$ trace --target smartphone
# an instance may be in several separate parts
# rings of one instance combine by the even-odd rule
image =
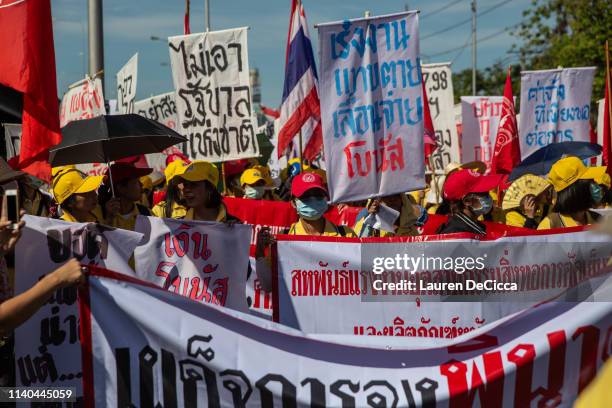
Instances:
[[[12,228],[14,229],[16,225],[19,221],[19,212],[18,197],[18,193],[16,189],[9,189],[5,191],[6,202],[7,208],[7,220],[12,222]]]

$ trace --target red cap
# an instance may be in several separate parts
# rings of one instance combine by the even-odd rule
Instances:
[[[150,174],[153,170],[152,168],[145,168],[135,167],[128,163],[120,162],[116,162],[111,165],[110,169],[112,173],[112,179],[113,183],[117,183],[128,179],[135,178],[139,178],[146,175]],[[108,169],[104,174],[108,175]]]
[[[303,194],[312,189],[318,189],[325,193],[328,197],[328,192],[325,187],[324,182],[321,176],[315,173],[308,172],[304,172],[295,176],[292,181],[291,190],[291,194],[299,199]]]
[[[461,199],[470,193],[483,193],[491,191],[499,185],[502,180],[503,176],[499,174],[483,175],[475,170],[467,169],[463,169],[454,172],[449,175],[444,184],[443,192],[446,199],[451,200],[459,200]]]
[[[248,159],[242,159],[238,160],[234,160],[225,162],[223,166],[223,170],[228,178],[235,175],[241,174],[243,171],[250,163]]]

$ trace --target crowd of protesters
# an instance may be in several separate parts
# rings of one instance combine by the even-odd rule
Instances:
[[[362,208],[353,225],[336,225],[324,216],[329,208],[329,195],[325,171],[296,159],[291,160],[277,179],[273,179],[269,168],[252,159],[228,162],[221,166],[204,161],[190,161],[185,158],[169,157],[163,174],[125,162],[115,162],[110,168],[110,175],[88,176],[74,166],[52,168],[52,178],[49,186],[33,177],[10,168],[7,163],[0,159],[0,184],[15,183],[19,193],[21,213],[73,222],[93,222],[134,231],[137,215],[190,220],[240,223],[240,219],[230,213],[224,203],[224,196],[256,200],[287,201],[296,211],[298,220],[285,230],[285,234],[339,237],[387,237],[420,235],[431,213],[449,217],[434,231],[439,234],[459,233],[463,232],[485,235],[490,222],[531,229],[551,229],[593,224],[601,216],[594,210],[612,205],[611,179],[605,167],[589,167],[576,157],[565,157],[556,162],[545,177],[527,174],[508,184],[506,176],[486,173],[484,163],[449,164],[442,175],[427,175],[428,188],[422,191],[401,193],[370,199],[366,201],[339,204],[341,210],[347,206]],[[84,282],[86,271],[73,259],[45,277],[29,290],[13,298],[5,256],[11,252],[20,236],[23,222],[17,224],[7,221],[4,205],[0,225],[0,339],[35,313],[56,289]],[[255,254],[258,276],[264,289],[271,289],[270,259],[268,248],[275,238],[265,226],[257,236]],[[368,221],[385,206],[398,213],[392,228],[383,229]]]

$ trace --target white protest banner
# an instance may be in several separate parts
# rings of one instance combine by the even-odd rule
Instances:
[[[259,148],[256,136],[257,122],[253,114],[249,73],[249,64],[247,44],[247,28],[238,28],[169,38],[169,47],[178,116],[178,132],[189,139],[183,146],[183,152],[192,159],[200,159],[214,162],[259,156]]]
[[[22,130],[22,124],[12,124],[4,123],[3,125],[5,132],[6,154],[6,159],[7,161],[16,156],[19,155],[20,149],[21,138]]]
[[[462,145],[461,156],[461,162],[480,161],[484,162],[488,168],[490,168],[501,114],[503,96],[461,96],[462,135],[461,144]]]
[[[612,302],[592,301],[569,304],[548,302],[453,340],[337,336],[329,337],[310,335],[231,310],[200,304],[110,271],[95,269],[89,280],[89,288],[80,291],[83,327],[84,381],[87,385],[85,403],[91,407],[222,407],[492,407],[569,406],[594,378],[612,351]],[[591,282],[594,300],[612,299],[612,284],[600,278]]]
[[[87,78],[70,86],[68,91],[64,95],[60,107],[60,127],[65,127],[70,121],[87,119],[106,114],[106,110],[104,102],[104,97],[100,78],[91,79]]]
[[[467,240],[441,240],[431,236],[432,241],[421,242],[417,239],[389,240],[385,242],[351,239],[341,240],[317,237],[278,236],[277,290],[273,296],[278,302],[274,309],[274,320],[308,333],[451,338],[552,297],[586,279],[602,272],[612,254],[609,237],[582,231],[571,233],[509,237],[489,241]],[[396,257],[421,262],[416,265],[398,266],[388,262]],[[471,258],[475,264],[482,263],[482,267],[457,264]],[[477,282],[487,286],[476,288]]]
[[[178,121],[175,98],[175,92],[170,92],[152,97],[134,102],[134,112],[149,119],[154,120],[164,125],[173,130],[178,131]],[[160,153],[146,154],[146,158],[148,166],[162,173],[166,166],[166,157],[170,154],[181,151],[176,146],[172,146]]]
[[[452,162],[460,162],[459,145],[454,110],[454,96],[450,63],[438,63],[436,64],[423,64],[422,70],[429,101],[429,106],[435,132],[437,144],[437,148],[431,156],[431,163],[435,171],[443,171],[446,166]]]
[[[320,96],[327,178],[332,202],[352,201],[424,188],[423,103],[421,74],[419,53],[418,16],[417,12],[406,12],[393,15],[322,24],[318,25],[321,62]]]
[[[134,113],[134,103],[136,95],[137,87],[138,52],[128,60],[128,61],[119,71],[116,76],[117,86],[117,109],[120,114]]]
[[[198,302],[216,304],[241,311],[247,311],[246,290],[247,275],[249,271],[249,248],[252,230],[251,226],[239,224],[229,226],[223,223],[166,219],[152,217],[138,216],[136,223],[135,230],[144,234],[145,238],[135,251],[136,269],[137,276],[175,293],[188,297]]]
[[[125,273],[132,273],[128,263],[134,249],[143,236],[134,232],[111,228],[96,224],[73,223],[47,218],[26,215],[23,219],[26,224],[16,250],[15,293],[21,293],[29,289],[45,275],[53,271],[73,257],[83,264],[92,264],[104,266]],[[81,351],[79,341],[79,329],[76,288],[66,288],[57,291],[51,299],[35,314],[16,330],[15,353],[16,378],[17,386],[28,387],[50,386],[55,387],[77,387],[77,396],[82,397]]]
[[[575,141],[590,142],[590,108],[593,80],[595,72],[595,67],[572,68],[538,71],[521,71],[521,93],[520,108],[521,113],[519,128],[521,156],[523,159],[540,148],[556,142]]]
[[[597,138],[596,143],[603,147],[604,122],[604,118],[605,112],[604,113],[605,105],[605,99],[598,100],[597,132]],[[597,155],[594,165],[598,166],[602,166],[603,155]]]

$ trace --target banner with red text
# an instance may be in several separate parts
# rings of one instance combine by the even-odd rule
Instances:
[[[327,169],[327,179],[332,202],[346,202],[416,190],[424,188],[423,101],[422,83],[419,54],[419,18],[417,12],[406,12],[391,15],[318,24],[321,73],[320,80],[321,117],[323,126],[324,153]]]
[[[63,127],[72,121],[87,119],[106,114],[102,84],[100,78],[91,79],[87,78],[81,82],[71,86],[69,90],[64,95],[60,107],[60,127]]]
[[[321,237],[277,236],[274,320],[307,333],[371,335],[451,338],[555,296],[584,280],[602,273],[612,253],[609,237],[586,231],[502,237],[498,239],[480,241],[465,234],[455,239],[437,236],[387,239],[342,239]],[[398,257],[408,257],[408,264],[392,263]],[[466,264],[468,257],[480,262],[481,266]],[[463,282],[459,288],[448,285]]]
[[[83,326],[84,381],[87,407],[150,406],[197,407],[201,406],[322,407],[454,407],[551,406],[570,407],[578,394],[589,384],[612,351],[612,303],[597,302],[567,303],[546,303],[452,340],[338,336],[329,337],[310,335],[231,310],[193,302],[180,296],[106,270],[95,270],[89,280],[89,287],[80,292],[81,319]],[[601,279],[592,282],[594,298],[612,296],[612,284]]]
[[[34,286],[38,281],[73,257],[83,264],[92,264],[104,266],[125,273],[132,273],[128,261],[141,238],[141,234],[92,223],[88,224],[67,222],[48,218],[27,215],[23,217],[25,223],[23,234],[16,247],[16,257],[15,290],[16,294],[22,293]],[[77,398],[82,398],[82,381],[81,358],[76,288],[65,288],[56,291],[43,307],[15,331],[15,357],[16,385],[23,387],[77,387]]]
[[[136,264],[136,276],[168,290],[202,303],[216,304],[240,311],[247,311],[247,304],[245,294],[249,269],[249,243],[252,228],[248,225],[229,225],[224,223],[180,220],[152,217],[138,216],[134,230],[144,234],[144,238],[134,253]]]
[[[465,163],[473,161],[480,161],[484,162],[489,170],[492,161],[494,148],[500,119],[503,96],[461,96],[461,102],[462,124],[462,139],[461,162]]]

